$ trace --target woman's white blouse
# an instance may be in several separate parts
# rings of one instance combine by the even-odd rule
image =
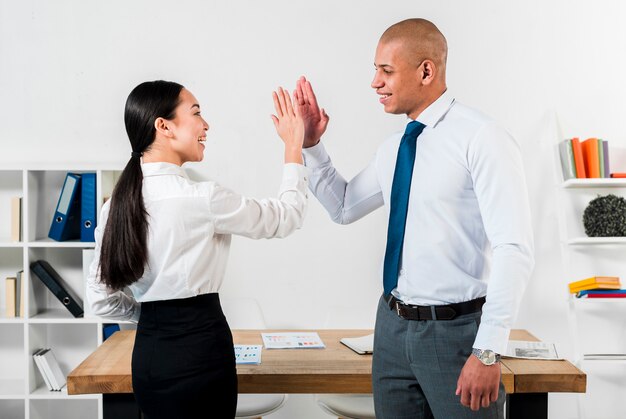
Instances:
[[[99,224],[95,231],[95,257],[91,265],[86,288],[87,301],[94,315],[113,319],[138,321],[140,312],[140,302],[185,298],[218,291],[223,280],[232,234],[242,235],[254,239],[284,237],[301,227],[307,209],[307,168],[298,164],[285,164],[278,198],[260,200],[244,197],[212,181],[196,183],[190,180],[182,167],[169,163],[142,163],[144,201],[148,216],[148,262],[143,276],[124,291],[113,291],[100,282],[99,268],[101,243],[109,212],[110,200],[103,204]]]

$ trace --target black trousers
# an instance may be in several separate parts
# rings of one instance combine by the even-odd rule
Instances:
[[[205,294],[191,298],[141,303],[141,310],[132,357],[132,379],[134,395],[145,419],[208,418],[231,419],[235,416],[237,400],[237,380],[232,335],[221,308],[218,294]]]

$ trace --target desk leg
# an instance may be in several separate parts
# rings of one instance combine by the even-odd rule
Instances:
[[[548,419],[548,393],[516,393],[514,394],[507,394],[506,399],[506,419],[525,419],[529,418],[538,419]]]
[[[118,419],[122,418],[127,419],[142,419],[142,414],[138,407],[133,394],[123,393],[125,394],[103,394],[103,419]]]

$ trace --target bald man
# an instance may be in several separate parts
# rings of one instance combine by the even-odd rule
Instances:
[[[408,19],[389,27],[380,38],[375,55],[375,75],[371,85],[387,113],[408,115],[406,132],[394,134],[380,145],[369,166],[348,182],[336,171],[320,139],[328,124],[328,115],[318,105],[310,83],[302,77],[297,84],[295,97],[306,124],[304,159],[311,171],[309,186],[336,223],[348,224],[383,206],[389,216],[386,248],[382,270],[383,294],[379,301],[376,321],[373,362],[373,391],[377,418],[502,418],[505,394],[501,383],[499,357],[505,351],[510,331],[534,264],[532,231],[524,172],[518,144],[507,132],[489,117],[456,101],[446,85],[447,41],[436,26],[425,19]]]

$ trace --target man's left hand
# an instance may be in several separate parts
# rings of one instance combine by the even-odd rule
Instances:
[[[501,374],[501,366],[499,362],[489,366],[484,365],[476,356],[470,355],[463,368],[457,383],[456,396],[461,395],[461,404],[470,408],[474,411],[478,411],[480,407],[485,408],[497,400]]]

